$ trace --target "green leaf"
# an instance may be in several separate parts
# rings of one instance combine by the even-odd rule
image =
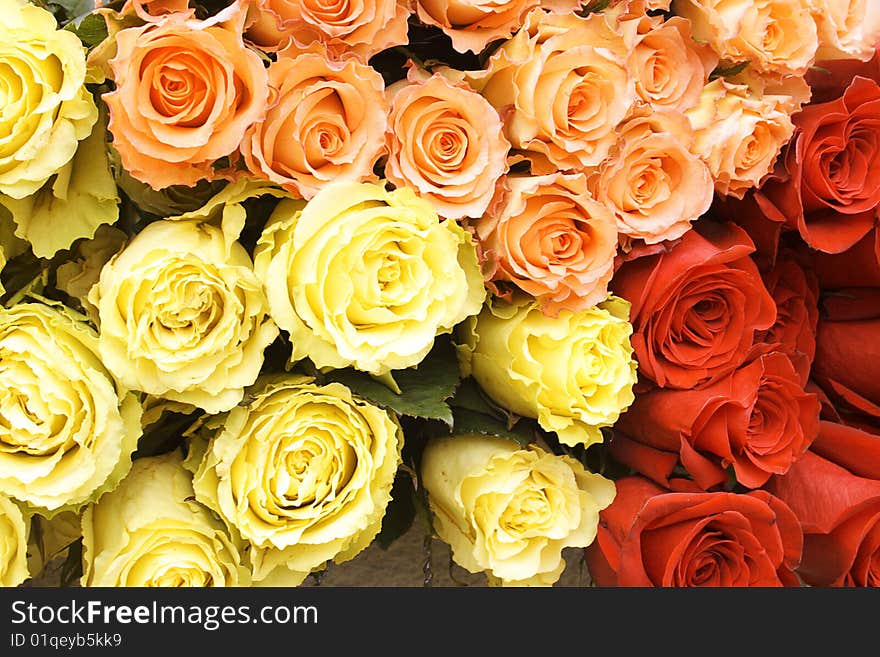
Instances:
[[[416,507],[414,499],[415,491],[411,475],[404,470],[399,470],[395,478],[391,493],[392,500],[388,505],[382,523],[381,529],[375,540],[383,550],[387,550],[395,540],[407,532],[412,525],[416,516]]]
[[[585,17],[592,13],[602,12],[610,6],[612,0],[590,0],[578,13],[578,15]]]
[[[76,34],[87,48],[91,48],[97,45],[103,41],[108,37],[108,31],[106,23],[103,17],[97,14],[91,13],[81,18],[71,21],[63,29],[71,31]]]
[[[68,546],[66,557],[61,567],[60,576],[60,587],[68,587],[81,578],[83,573],[82,564],[82,552],[83,546],[81,538]]]
[[[498,436],[516,441],[520,446],[525,447],[536,440],[537,426],[533,426],[532,421],[524,418],[520,419],[512,428],[508,428],[504,422],[495,417],[462,408],[455,408],[453,412],[454,418],[454,433],[458,434],[473,433]]]
[[[391,375],[401,391],[399,395],[382,383],[361,372],[351,369],[335,370],[327,375],[327,380],[340,382],[348,387],[357,395],[401,415],[444,421],[450,428],[453,423],[452,413],[446,401],[454,394],[460,380],[460,375],[456,354],[448,339],[438,339],[433,349],[418,367],[393,371]]]
[[[714,80],[720,77],[732,77],[737,75],[746,69],[749,64],[750,63],[747,61],[735,63],[722,62],[713,70],[709,77],[709,80]]]
[[[56,19],[61,23],[65,23],[80,18],[96,9],[94,0],[51,0],[46,3],[48,7],[56,15]]]
[[[533,420],[515,415],[489,401],[472,378],[467,378],[462,381],[450,404],[453,408],[453,432],[457,434],[476,433],[487,435],[495,435],[514,440],[524,447],[535,440],[539,430],[537,424]]]

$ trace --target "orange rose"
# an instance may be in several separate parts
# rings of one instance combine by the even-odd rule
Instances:
[[[786,82],[786,88],[762,90],[760,84],[744,84],[719,78],[705,85],[698,104],[686,112],[695,134],[691,149],[707,163],[715,181],[715,188],[718,193],[742,199],[749,189],[759,186],[772,171],[781,149],[790,139],[794,131],[791,115],[800,109],[802,103],[809,99],[809,89],[801,77],[791,77]]]
[[[389,154],[385,170],[386,177],[397,186],[410,186],[421,196],[429,200],[441,216],[453,219],[482,217],[494,195],[497,183],[508,170],[507,157],[510,145],[503,135],[502,124],[497,112],[483,97],[464,85],[457,85],[438,74],[420,82],[415,79],[418,74],[410,73],[412,83],[403,85],[393,97],[387,135]]]
[[[490,281],[508,281],[540,300],[543,313],[555,316],[563,309],[577,312],[588,309],[606,298],[617,247],[617,232],[612,214],[588,194],[584,175],[553,174],[544,176],[518,176],[507,179],[510,189],[499,209],[476,222],[474,226],[488,265],[486,275]],[[504,292],[490,282],[491,290],[499,295]]]
[[[264,118],[250,127],[241,148],[247,168],[256,175],[281,185],[291,192],[309,200],[324,185],[334,180],[360,182],[370,178],[374,165],[385,149],[386,108],[383,79],[376,70],[353,59],[337,63],[316,52],[289,55],[282,53],[268,68],[271,102]]]
[[[646,116],[633,116],[619,130],[618,143],[614,153],[590,178],[590,188],[596,198],[608,206],[615,213],[619,233],[634,238],[641,238],[648,244],[677,238],[690,229],[691,223],[708,210],[713,198],[713,181],[707,165],[689,151],[693,133],[686,119],[679,114],[668,112],[655,112]]]
[[[368,0],[359,2],[308,0],[253,0],[251,21],[246,33],[247,39],[262,49],[272,51],[282,49],[291,43],[304,49],[316,42],[324,44],[329,52],[336,58],[351,52],[365,62],[376,53],[391,47],[408,43],[408,19],[410,12],[405,2],[394,0]]]
[[[175,184],[191,185],[212,175],[212,163],[238,149],[247,127],[265,113],[268,88],[266,71],[258,55],[245,47],[234,25],[195,20],[180,14],[172,14],[144,26],[122,30],[116,36],[118,53],[110,62],[117,89],[103,96],[110,110],[110,128],[124,168],[134,177],[159,189]]]
[[[640,99],[656,108],[683,111],[697,104],[704,85],[709,75],[718,63],[718,57],[711,49],[692,40],[690,21],[677,17],[673,17],[665,21],[658,19],[651,20],[644,16],[636,20],[639,32],[629,60],[629,65],[635,77],[635,90]]]
[[[814,61],[819,43],[816,24],[809,13],[809,0],[673,0],[672,5],[673,13],[692,20],[694,37],[707,42],[722,58],[735,62],[747,61],[759,71],[785,75],[803,75]]]
[[[623,38],[612,29],[602,14],[590,14],[586,19],[571,13],[559,16],[536,10],[527,16],[524,27],[491,57],[485,71],[470,75],[472,83],[505,118],[505,134],[515,148],[523,150],[532,163],[532,172],[538,174],[581,169],[599,164],[608,154],[616,139],[614,128],[626,115],[635,97],[633,80],[625,65],[629,50]]]
[[[551,0],[544,2],[537,0],[512,0],[501,2],[494,0],[416,0],[416,10],[419,18],[423,23],[441,28],[450,37],[454,50],[463,53],[469,51],[479,54],[490,42],[500,39],[507,39],[521,27],[528,12],[537,7],[556,13],[573,12],[581,3],[577,0]]]
[[[857,59],[863,61],[868,61],[874,56],[875,46],[880,38],[880,4],[873,0],[808,0],[812,15],[817,24],[819,45],[817,60]]]

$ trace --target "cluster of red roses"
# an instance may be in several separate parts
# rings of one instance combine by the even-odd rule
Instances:
[[[880,137],[880,54],[868,63],[852,61],[823,62],[808,74],[814,97],[794,119],[796,130],[769,180],[746,199],[722,201],[682,239],[629,253],[613,275],[612,289],[632,303],[633,342],[641,377],[635,403],[615,426],[610,448],[616,459],[638,473],[618,480],[616,501],[602,513],[597,539],[587,550],[587,564],[596,584],[646,586],[749,585],[877,586],[880,580]]]

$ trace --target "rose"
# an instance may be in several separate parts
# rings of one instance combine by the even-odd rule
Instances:
[[[750,353],[757,333],[773,326],[776,315],[775,305],[749,255],[754,248],[746,232],[732,224],[720,224],[705,220],[700,222],[677,243],[658,252],[623,263],[612,278],[611,289],[632,304],[631,319],[634,331],[632,341],[641,374],[661,387],[685,389],[712,383],[738,367]]]
[[[194,499],[190,472],[184,469],[181,454],[176,451],[159,456],[139,458],[132,465],[131,471],[118,488],[87,508],[82,517],[83,539],[83,586],[163,587],[184,586],[203,587],[248,586],[251,582],[249,570],[242,562],[244,546],[234,537],[229,535],[224,524]]]
[[[27,543],[30,523],[29,519],[13,501],[0,493],[0,587],[12,587],[17,586],[23,582],[30,576],[27,561]]]
[[[602,441],[601,427],[611,426],[634,399],[632,388],[637,376],[630,343],[631,327],[627,319],[630,304],[613,296],[591,308],[575,313],[564,310],[555,317],[545,317],[536,301],[518,297],[509,302],[497,299],[490,300],[479,315],[462,323],[457,332],[460,365],[464,376],[472,375],[484,392],[501,406],[519,415],[537,419],[542,428],[556,432],[561,442],[571,446],[582,444],[586,446]]]
[[[871,56],[866,62],[856,59],[826,60],[818,61],[816,66],[811,68],[805,76],[805,80],[810,86],[812,93],[811,101],[815,103],[827,102],[840,97],[856,76],[873,79],[880,84],[880,51],[875,48],[871,51]]]
[[[292,375],[284,379],[271,380],[250,394],[250,404],[233,409],[211,440],[194,476],[196,498],[214,510],[249,542],[254,579],[279,585],[299,585],[311,571],[320,569],[331,559],[339,563],[351,559],[368,546],[379,532],[400,458],[404,435],[395,417],[377,406],[352,396],[351,391],[339,382],[320,386],[308,377]]]
[[[880,420],[880,383],[877,376],[880,366],[880,345],[876,339],[880,328],[880,288],[854,288],[837,290],[835,295],[826,299],[825,312],[819,319],[816,336],[816,354],[811,376],[843,410]]]
[[[383,93],[384,83],[380,74],[374,69],[351,59],[339,63],[329,61],[323,52],[281,54],[268,68],[272,99],[265,116],[250,127],[242,144],[242,151],[247,168],[258,177],[267,179],[304,198],[310,198],[329,181],[361,181],[372,177],[373,167],[384,150],[387,109]]]
[[[491,582],[497,579],[504,584],[517,586],[538,585],[550,586],[558,580],[565,567],[562,550],[568,547],[584,547],[592,542],[596,534],[600,510],[608,506],[614,497],[614,483],[600,475],[589,472],[575,458],[554,455],[534,445],[522,450],[513,442],[499,437],[476,434],[431,439],[423,452],[420,471],[433,517],[433,527],[440,537],[451,546],[453,558],[460,566],[473,573],[485,571]]]
[[[408,186],[432,203],[440,216],[451,219],[476,218],[483,216],[494,196],[498,182],[508,171],[507,156],[510,146],[503,134],[501,120],[493,107],[481,96],[465,85],[455,84],[438,74],[419,80],[419,75],[411,70],[410,82],[394,90],[387,130],[388,156],[384,174],[396,187]]]
[[[452,220],[440,221],[429,202],[418,198],[409,187],[388,191],[382,185],[369,183],[329,183],[307,203],[283,200],[269,218],[255,249],[255,269],[267,292],[271,314],[280,327],[290,333],[292,345],[291,362],[309,357],[318,368],[351,367],[377,375],[418,364],[429,353],[437,334],[448,333],[466,317],[478,313],[485,295],[475,247],[469,235]]]
[[[268,304],[247,252],[218,228],[192,220],[171,221],[163,220],[149,224],[102,268],[98,283],[91,288],[88,300],[99,310],[101,358],[107,367],[131,389],[195,405],[211,413],[227,410],[242,400],[244,387],[254,383],[263,363],[262,351],[277,337],[278,329],[268,316]]]
[[[609,157],[590,178],[590,188],[594,196],[614,212],[619,232],[627,237],[643,239],[647,244],[678,238],[691,228],[691,223],[708,210],[714,195],[712,176],[707,166],[689,150],[693,135],[689,122],[681,114],[657,111],[644,115],[636,114],[617,129],[618,140]]]
[[[19,303],[0,310],[0,485],[0,493],[10,496],[47,515],[78,508],[114,488],[127,472],[141,432],[141,407],[136,396],[117,383],[99,357],[98,335],[89,325],[61,306],[38,303]]]
[[[765,332],[761,333],[756,337],[756,341],[777,345],[778,349],[790,357],[798,372],[803,384],[807,382],[815,353],[819,294],[817,278],[813,270],[807,266],[801,266],[794,251],[782,251],[776,261],[774,268],[763,276],[765,285],[773,298],[777,309],[777,317],[775,323]]]
[[[641,477],[626,477],[616,481],[617,494],[613,503],[601,513],[597,538],[586,550],[586,562],[593,581],[600,586],[679,587],[761,587],[798,586],[799,582],[792,570],[799,564],[803,539],[797,519],[791,509],[779,499],[762,490],[742,494],[723,492],[669,492]]]
[[[648,23],[649,27],[641,28],[645,23],[643,15],[635,19],[639,29],[628,63],[635,76],[635,89],[639,98],[657,109],[665,109],[675,112],[682,112],[697,104],[709,75],[718,63],[718,58],[709,47],[699,44],[692,38],[690,21],[674,16],[664,21],[656,19]]]
[[[175,13],[145,25],[122,30],[116,35],[117,55],[109,61],[117,89],[102,96],[109,109],[111,131],[124,168],[133,176],[157,189],[177,184],[190,186],[213,174],[213,162],[234,152],[238,147],[248,126],[265,114],[268,93],[267,74],[258,54],[246,48],[229,15],[230,23],[196,20],[183,13]],[[238,5],[232,5],[228,11],[239,11]]]
[[[86,69],[84,48],[76,35],[66,30],[59,30],[53,16],[46,10],[20,0],[0,0],[0,13],[4,18],[0,27],[0,42],[5,44],[0,59],[0,88],[4,89],[3,113],[0,122],[0,193],[19,199],[34,193],[54,174],[73,158],[79,141],[88,136],[98,117],[98,110],[90,93],[84,86]]]
[[[880,7],[869,0],[809,0],[808,4],[812,15],[817,25],[819,46],[816,57],[819,61],[846,59],[856,59],[868,62],[874,54],[874,48],[880,38]]]
[[[315,0],[255,0],[253,7],[255,17],[246,30],[246,37],[258,46],[269,51],[282,49],[289,45],[305,48],[316,42],[322,43],[335,58],[341,58],[351,52],[365,63],[374,55],[383,50],[408,43],[408,19],[410,12],[406,3],[395,0],[372,0],[356,3],[328,3]]]
[[[622,37],[613,31],[601,13],[582,18],[574,14],[554,15],[536,9],[529,14],[522,29],[492,55],[484,71],[470,74],[469,81],[505,118],[505,134],[513,147],[524,151],[532,164],[532,174],[546,174],[597,165],[606,157],[616,139],[614,128],[626,115],[635,97],[633,78],[626,67],[628,49]]]
[[[872,433],[855,427],[823,420],[820,424],[820,433],[810,448],[812,452],[845,468],[856,476],[880,480],[880,434],[875,426]]]
[[[820,288],[828,290],[865,287],[880,288],[880,226],[872,230],[850,248],[838,254],[833,254],[811,251],[811,261],[819,281]],[[839,299],[839,296],[830,296],[829,299]]]
[[[496,294],[506,296],[498,283],[507,281],[539,300],[543,312],[553,316],[564,309],[574,312],[585,310],[606,298],[617,247],[617,232],[613,215],[589,195],[584,175],[553,174],[544,176],[512,176],[506,181],[509,189],[500,205],[472,224],[485,258],[485,271],[490,287]]]
[[[491,42],[501,39],[507,39],[522,26],[527,14],[538,6],[545,10],[560,14],[574,11],[578,5],[577,1],[567,0],[552,0],[548,2],[539,2],[535,0],[515,0],[501,3],[484,0],[416,0],[416,13],[422,23],[438,27],[451,38],[452,46],[456,51],[463,53],[470,51],[477,54],[484,50]]]
[[[790,139],[794,131],[791,115],[800,109],[802,102],[809,98],[809,90],[800,78],[795,78],[778,88],[718,78],[704,86],[698,103],[685,113],[695,131],[691,149],[707,163],[715,181],[715,189],[719,194],[742,199],[749,189],[759,186],[771,173],[782,148]]]
[[[838,253],[852,246],[872,229],[875,219],[875,209],[880,201],[880,140],[877,136],[880,131],[880,87],[872,80],[856,77],[841,97],[829,102],[810,104],[794,117],[796,130],[783,158],[780,170],[763,185],[756,198],[765,214],[772,220],[784,222],[797,229],[809,246],[823,252]]]
[[[822,456],[811,449],[786,475],[772,478],[766,488],[782,499],[791,507],[801,524],[804,534],[804,556],[798,572],[807,584],[815,586],[880,586],[880,570],[877,565],[880,554],[880,481],[876,464],[880,461],[880,438],[853,428],[822,421],[818,442],[821,446]],[[851,451],[859,442],[862,447],[857,451]],[[833,444],[838,440],[846,441],[838,445]],[[867,459],[862,463],[859,455]]]
[[[730,2],[726,0],[674,0],[671,5],[674,13],[692,21],[693,37],[707,42],[722,58],[734,62],[747,61],[758,71],[781,75],[803,75],[815,59],[818,43],[816,23],[808,13],[804,0],[762,0]]]
[[[787,356],[779,352],[772,352],[757,358],[712,385],[692,390],[656,389],[636,396],[636,400],[615,426],[638,443],[656,449],[675,453],[701,489],[707,490],[727,481],[726,467],[732,466],[736,481],[748,488],[759,488],[774,474],[784,474],[809,446],[818,433],[819,403],[816,395],[804,392],[799,376]],[[658,460],[651,450],[631,449],[627,438],[616,437],[612,444],[612,453],[649,478]],[[668,477],[658,482],[668,486]]]

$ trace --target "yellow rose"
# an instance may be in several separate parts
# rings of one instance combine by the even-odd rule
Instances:
[[[27,558],[27,544],[29,528],[29,519],[13,501],[0,493],[0,587],[11,587],[19,585],[29,577]]]
[[[630,50],[623,38],[610,27],[602,14],[594,14],[584,19],[575,14],[555,15],[536,9],[527,16],[524,26],[492,55],[484,71],[470,75],[469,81],[505,118],[505,135],[514,147],[523,151],[532,163],[532,174],[545,174],[571,170],[578,171],[598,164],[605,158],[616,139],[614,128],[625,116],[635,98],[634,79],[626,65]]]
[[[83,586],[163,587],[182,586],[204,587],[247,586],[251,583],[249,570],[242,562],[242,547],[239,541],[229,535],[222,522],[194,499],[191,475],[184,467],[180,453],[174,452],[159,456],[136,459],[130,473],[117,489],[86,509],[82,519],[83,537]]]
[[[193,481],[197,499],[214,510],[250,543],[254,580],[277,585],[299,585],[311,571],[322,568],[328,560],[344,562],[365,549],[379,532],[400,458],[404,435],[394,416],[374,405],[354,397],[348,388],[336,382],[320,386],[307,377],[292,376],[271,381],[252,394],[250,404],[233,408],[205,452]]]
[[[757,79],[751,84],[719,78],[707,84],[704,88],[698,104],[685,113],[695,131],[690,149],[708,164],[717,193],[742,199],[748,190],[758,186],[771,173],[781,149],[790,139],[794,130],[791,114],[800,109],[801,103],[809,99],[809,89],[802,78],[792,77],[786,83],[786,88],[764,90]]]
[[[86,72],[85,49],[77,36],[72,32],[58,29],[54,17],[47,11],[22,0],[0,0],[0,44],[0,100],[0,193],[19,199],[34,193],[55,173],[73,158],[78,142],[88,136],[98,117],[98,110],[91,95],[84,86]]]
[[[493,298],[478,316],[463,323],[458,330],[460,364],[465,376],[471,375],[485,392],[501,406],[519,415],[537,419],[543,429],[556,432],[561,442],[571,446],[582,444],[586,446],[602,441],[601,427],[611,426],[634,400],[632,388],[636,380],[636,365],[630,340],[632,328],[628,321],[629,302],[610,295],[607,300],[592,308],[575,313],[563,309],[556,318],[542,314],[538,301],[516,297],[511,304]]]
[[[818,46],[817,27],[809,12],[809,0],[672,0],[673,13],[691,20],[694,38],[708,43],[722,59],[738,62],[746,61],[757,70],[780,75],[803,75],[814,62]]]
[[[869,62],[875,52],[875,47],[880,39],[880,4],[874,0],[808,0],[810,11],[817,24],[819,45],[817,60],[856,59]]]
[[[520,586],[551,585],[557,581],[565,568],[562,550],[568,547],[586,547],[595,540],[600,511],[613,501],[615,490],[613,482],[599,475],[586,471],[580,462],[570,457],[551,454],[534,445],[522,450],[513,441],[484,435],[469,434],[430,440],[423,453],[421,467],[421,482],[427,491],[435,532],[451,546],[454,561],[472,573],[486,571],[490,583]]]
[[[193,220],[175,221],[161,220],[148,225],[102,268],[98,283],[91,288],[88,300],[97,307],[100,324],[100,354],[106,366],[131,389],[194,405],[212,414],[227,410],[242,400],[244,387],[254,383],[263,364],[263,350],[276,338],[278,330],[267,314],[267,302],[246,250],[216,227]]]
[[[419,198],[409,187],[387,191],[383,185],[368,183],[330,183],[307,203],[283,199],[271,216],[255,248],[255,268],[266,289],[271,315],[279,326],[291,334],[292,362],[308,357],[320,368],[339,368],[351,366],[378,376],[417,364],[429,353],[437,334],[447,333],[466,317],[478,312],[486,294],[473,240],[454,220],[441,221],[429,202]]]
[[[141,407],[136,397],[116,383],[98,356],[98,335],[86,322],[77,320],[69,310],[40,303],[20,303],[10,308],[0,309],[0,491],[48,515],[78,508],[114,488],[127,472],[141,432]]]

